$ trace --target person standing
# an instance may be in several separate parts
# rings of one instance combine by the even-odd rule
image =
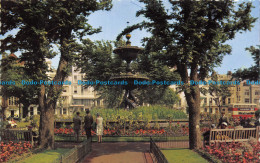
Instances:
[[[103,128],[103,119],[98,112],[97,114],[96,122],[97,126],[96,133],[98,137],[98,143],[101,143],[102,142]]]
[[[76,141],[79,142],[79,137],[81,126],[81,121],[80,114],[81,113],[77,112],[75,117],[73,118],[74,126],[74,130],[76,138]]]
[[[84,126],[87,138],[88,139],[92,137],[91,134],[91,130],[93,122],[93,117],[90,113],[89,109],[87,109],[86,112],[87,115],[85,116],[84,121]]]

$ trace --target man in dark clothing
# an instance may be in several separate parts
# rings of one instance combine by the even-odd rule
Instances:
[[[221,116],[219,120],[219,122],[217,128],[220,128],[223,122],[224,122],[228,123],[226,124],[229,125],[229,121],[228,117],[225,116],[225,112],[222,112]]]
[[[79,141],[79,137],[81,126],[81,122],[80,113],[79,112],[75,113],[77,114],[76,117],[73,118],[74,126],[74,130],[76,137],[77,143]]]
[[[204,139],[203,143],[205,148],[206,145],[209,145],[210,139],[209,141],[210,137],[210,130],[206,131],[203,135]],[[211,129],[215,129],[216,128],[215,124],[212,124],[211,127]]]
[[[87,115],[85,116],[84,121],[85,125],[84,126],[86,132],[87,138],[87,139],[91,138],[91,129],[93,122],[93,117],[90,113],[89,109],[87,109],[86,112]]]

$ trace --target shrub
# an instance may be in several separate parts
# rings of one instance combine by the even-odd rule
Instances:
[[[39,128],[40,119],[40,115],[33,115],[32,120],[32,126],[34,126],[38,128]]]

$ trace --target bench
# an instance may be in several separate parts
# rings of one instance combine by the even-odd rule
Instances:
[[[222,142],[240,142],[247,141],[252,137],[257,139],[258,140],[259,138],[259,134],[260,128],[258,127],[254,128],[243,128],[225,129],[212,129],[210,130],[209,143]]]
[[[12,141],[14,142],[18,142],[22,141],[20,142],[30,141],[33,147],[34,143],[38,137],[39,136],[34,135],[32,131],[28,130],[24,130],[10,129],[0,129],[0,135],[1,141],[6,142]]]

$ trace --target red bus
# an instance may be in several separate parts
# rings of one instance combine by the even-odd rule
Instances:
[[[255,111],[259,110],[258,109],[256,104],[243,104],[235,103],[228,106],[228,111],[232,116],[233,117],[239,117],[246,118],[250,118],[255,116]]]

